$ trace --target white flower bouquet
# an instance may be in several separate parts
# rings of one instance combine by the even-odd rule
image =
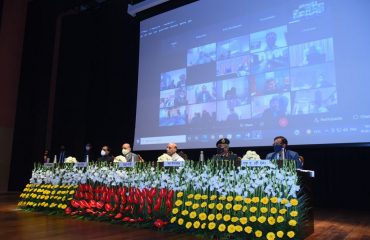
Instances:
[[[117,156],[114,158],[114,162],[127,162],[127,159],[122,155],[118,155],[120,156]]]
[[[242,160],[260,160],[260,156],[254,151],[248,150],[244,156],[243,156]]]
[[[71,156],[70,156],[66,158],[64,163],[77,163],[78,162],[76,158]]]
[[[171,156],[165,153],[163,154],[157,158],[157,162],[161,162],[170,161],[172,160]]]

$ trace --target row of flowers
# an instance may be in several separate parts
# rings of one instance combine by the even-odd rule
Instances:
[[[120,168],[116,165],[98,164],[91,164],[84,168],[80,168],[69,165],[56,165],[52,167],[37,166],[34,170],[30,183],[21,195],[19,206],[24,209],[34,209],[40,211],[48,210],[63,211],[67,215],[106,221],[153,226],[170,230],[192,232],[198,235],[221,238],[273,239],[277,238],[284,239],[295,238],[298,232],[299,215],[303,214],[297,209],[302,203],[297,198],[298,187],[294,163],[285,163],[280,169],[275,162],[274,166],[250,168],[237,167],[230,162],[213,162],[197,163],[190,161],[186,161],[185,166],[178,168],[161,168],[159,164],[151,163],[136,164],[134,168]],[[52,203],[54,208],[49,208]]]

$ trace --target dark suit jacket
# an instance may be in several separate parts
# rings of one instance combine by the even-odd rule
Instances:
[[[294,160],[296,163],[296,168],[298,169],[302,169],[302,163],[300,162],[298,153],[294,151],[288,150],[286,150],[285,153],[285,158],[288,160]],[[270,160],[274,159],[278,159],[278,153],[274,152],[267,154],[266,159]]]

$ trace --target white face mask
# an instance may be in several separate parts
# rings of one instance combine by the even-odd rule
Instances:
[[[125,155],[129,153],[129,150],[125,149],[122,149],[122,154]]]
[[[103,150],[101,150],[101,156],[105,156],[106,154],[107,153]]]

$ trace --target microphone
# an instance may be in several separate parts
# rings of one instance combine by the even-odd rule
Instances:
[[[282,148],[280,154],[280,156],[282,160],[286,159],[285,154],[285,150],[286,149]]]

